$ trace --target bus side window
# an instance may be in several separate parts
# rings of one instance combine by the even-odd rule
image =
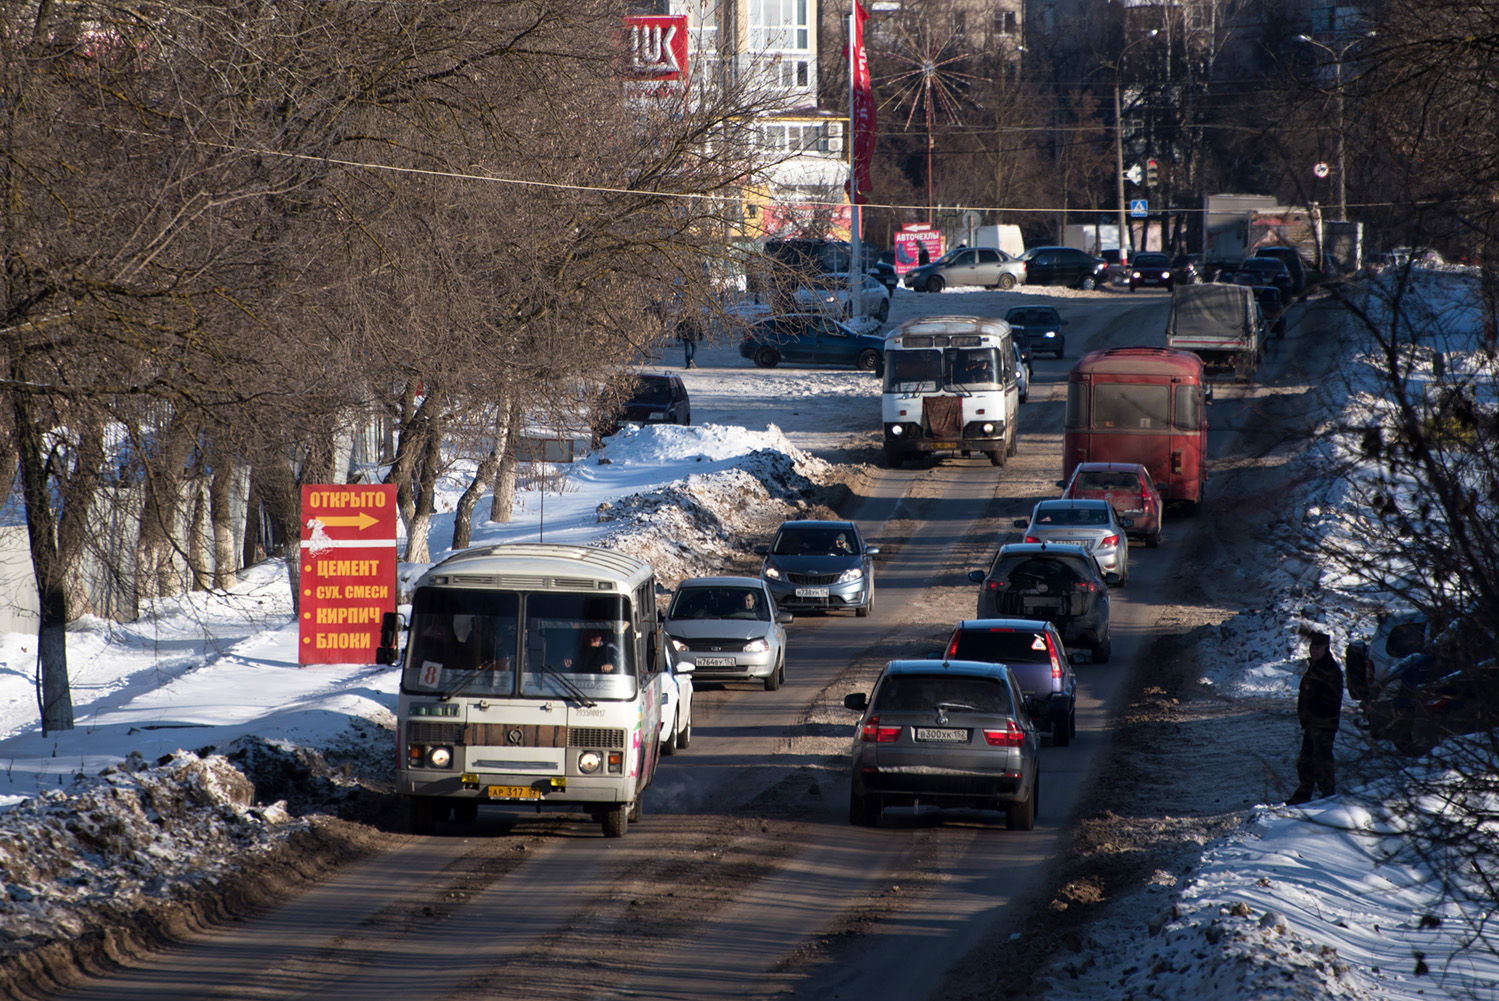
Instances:
[[[1197,430],[1200,426],[1200,417],[1198,405],[1198,388],[1190,384],[1177,384],[1175,388],[1174,428],[1185,430]]]
[[[1064,427],[1078,429],[1086,428],[1089,423],[1089,410],[1088,406],[1089,384],[1085,382],[1069,382],[1068,386]]]

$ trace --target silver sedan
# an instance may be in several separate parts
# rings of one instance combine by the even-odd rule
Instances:
[[[767,690],[776,690],[785,679],[785,625],[794,620],[791,613],[778,610],[772,594],[762,580],[745,577],[701,577],[682,581],[668,608],[663,625],[674,664],[693,664],[691,676],[695,681],[761,680]]]
[[[1103,573],[1118,573],[1120,585],[1128,580],[1128,543],[1125,530],[1133,524],[1132,519],[1118,517],[1112,505],[1103,500],[1085,500],[1058,499],[1041,501],[1034,508],[1030,519],[1015,519],[1014,527],[1024,529],[1026,543],[1061,543],[1081,546],[1094,556]]]

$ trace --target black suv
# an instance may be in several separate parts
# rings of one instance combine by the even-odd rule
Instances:
[[[1076,732],[1076,702],[1077,680],[1059,633],[1051,623],[1030,619],[975,619],[961,621],[951,634],[944,654],[946,659],[1000,663],[1010,667],[1026,697],[1047,703],[1048,710],[1044,718],[1032,720],[1039,727],[1050,730],[1053,746],[1066,746]]]
[[[659,423],[691,425],[691,416],[689,395],[680,377],[669,374],[638,374],[631,377],[634,381],[629,394],[611,414],[601,415],[594,428],[595,440],[615,434],[623,422],[644,424]]]
[[[1065,643],[1087,646],[1095,663],[1106,663],[1111,655],[1110,605],[1109,585],[1119,583],[1119,574],[1102,572],[1093,556],[1080,546],[1052,543],[1003,545],[988,571],[976,570],[969,573],[969,579],[981,585],[977,603],[977,618],[1021,617],[1051,621]]]

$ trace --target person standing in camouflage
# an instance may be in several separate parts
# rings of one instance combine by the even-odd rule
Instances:
[[[1315,631],[1307,634],[1308,644],[1307,668],[1299,684],[1297,712],[1303,735],[1297,762],[1298,787],[1287,801],[1288,805],[1299,805],[1312,799],[1315,791],[1326,797],[1335,793],[1335,763],[1333,747],[1339,725],[1343,685],[1342,669],[1330,651],[1330,637],[1325,632]]]

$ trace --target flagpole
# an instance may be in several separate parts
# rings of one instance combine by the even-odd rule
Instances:
[[[862,263],[861,230],[861,214],[858,199],[859,190],[855,159],[855,94],[858,53],[856,46],[857,23],[857,0],[850,0],[847,50],[849,59],[848,118],[848,127],[845,145],[848,155],[849,171],[850,235],[851,257],[849,272],[849,292],[850,316],[856,315],[856,310],[863,302],[864,269]]]

